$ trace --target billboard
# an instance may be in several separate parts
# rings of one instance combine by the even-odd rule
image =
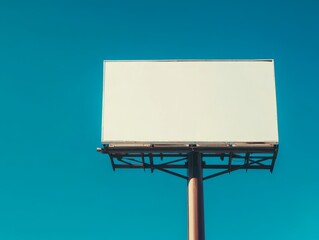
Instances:
[[[275,82],[274,65],[274,60],[162,60],[160,61],[104,61],[103,86],[102,144],[124,144],[128,145],[151,144],[278,144],[278,138]]]

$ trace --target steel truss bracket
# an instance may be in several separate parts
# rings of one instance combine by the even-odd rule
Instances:
[[[157,170],[188,180],[187,171],[183,174],[181,173],[182,169],[187,170],[189,157],[190,153],[195,151],[201,153],[201,159],[202,167],[206,175],[203,176],[203,180],[205,180],[238,170],[243,169],[247,171],[250,169],[267,170],[273,171],[278,151],[278,144],[271,147],[235,147],[231,146],[227,147],[197,147],[195,144],[183,147],[113,147],[105,146],[97,150],[100,152],[109,155],[113,170],[118,169],[128,169],[139,168],[144,170],[149,169],[152,173]],[[209,173],[210,170],[215,170],[215,173]]]

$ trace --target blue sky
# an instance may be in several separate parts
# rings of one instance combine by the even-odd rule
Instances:
[[[0,239],[12,240],[65,239],[187,239],[186,181],[160,172],[150,173],[137,170],[125,170],[113,172],[109,161],[105,155],[96,153],[95,148],[100,146],[102,90],[102,61],[106,59],[275,59],[280,148],[273,175],[266,171],[238,171],[205,182],[205,205],[206,239],[305,239],[319,239],[319,186],[317,146],[319,112],[318,105],[319,4],[315,1],[170,1],[166,0],[154,1],[137,0],[133,1],[2,1],[0,6]]]

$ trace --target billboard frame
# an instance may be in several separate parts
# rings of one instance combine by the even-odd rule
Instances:
[[[102,144],[119,145],[126,145],[126,144],[135,146],[155,144],[213,144],[217,145],[230,143],[231,144],[253,144],[257,141],[266,146],[270,144],[278,144],[278,128],[276,100],[276,96],[272,94],[276,91],[275,85],[274,64],[274,59],[223,59],[219,60],[203,59],[204,60],[198,59],[194,60],[188,59],[181,59],[179,60],[104,60],[103,71],[103,89],[102,134]],[[245,132],[248,137],[240,137],[238,134],[243,134],[243,132],[238,130],[229,130],[233,128],[233,126],[228,127],[224,126],[225,130],[223,132],[227,132],[229,133],[220,135],[219,131],[215,132],[216,129],[211,127],[215,125],[218,126],[218,124],[214,124],[202,125],[207,126],[207,130],[202,128],[196,129],[195,133],[199,133],[199,137],[194,136],[194,129],[198,127],[196,124],[188,124],[193,127],[186,131],[181,131],[181,129],[175,130],[172,138],[163,139],[162,134],[156,130],[158,125],[157,122],[147,121],[142,121],[142,116],[158,116],[162,116],[163,114],[155,113],[154,112],[155,107],[146,108],[145,112],[135,115],[135,111],[141,111],[138,109],[144,109],[142,106],[136,105],[133,106],[139,106],[138,108],[132,107],[128,107],[126,100],[124,107],[122,101],[117,101],[120,99],[127,99],[122,97],[126,95],[127,84],[130,85],[132,80],[137,79],[144,78],[138,75],[140,77],[123,76],[121,72],[125,72],[129,69],[140,72],[144,71],[143,65],[138,65],[146,63],[145,71],[149,73],[148,64],[152,64],[151,67],[155,64],[162,63],[167,64],[171,63],[176,64],[182,64],[181,67],[184,63],[193,64],[202,64],[200,63],[208,64],[213,63],[207,66],[214,66],[218,69],[222,66],[228,68],[233,65],[226,65],[229,64],[244,64],[248,63],[248,65],[241,66],[239,69],[245,68],[255,69],[256,65],[258,70],[260,66],[265,69],[266,73],[270,75],[262,79],[261,83],[266,82],[268,87],[272,89],[267,91],[270,96],[266,99],[271,100],[268,106],[272,106],[270,113],[263,108],[258,107],[258,112],[260,108],[266,111],[265,114],[258,118],[262,123],[271,128],[271,134],[266,136],[260,137],[265,132],[260,132],[262,128],[258,128],[258,123],[255,127],[256,134],[251,135],[251,129]],[[236,122],[236,117],[241,121],[240,116],[245,116],[242,122],[245,130],[249,125],[245,125],[246,119],[252,119],[260,114],[254,114],[250,115],[246,112],[239,114],[233,110],[234,106],[228,107],[217,107],[223,109],[228,109],[221,113],[227,112],[227,116],[232,113],[234,115],[227,119],[233,119],[228,124],[232,124]],[[169,116],[172,119],[178,119],[182,122],[186,119],[196,119],[198,122],[197,114],[190,115],[187,109],[187,111],[182,119],[178,118],[172,114],[165,114],[168,112],[164,112],[165,116]],[[232,91],[227,91],[218,96],[218,99],[222,98],[224,103],[224,99],[230,99],[235,96],[232,95]],[[144,96],[145,93],[140,90],[142,85],[139,85],[135,92],[130,90],[137,97],[142,94]],[[148,133],[152,132],[149,136],[148,134],[136,135],[135,129],[141,129]],[[205,107],[205,111],[209,110],[212,114],[216,114],[216,112],[208,109],[213,109],[217,106],[211,105],[213,106]],[[226,138],[230,132],[237,133],[235,138]],[[248,76],[255,76],[256,73],[260,78],[259,72],[254,70],[253,73],[249,73]],[[220,123],[220,115],[216,115],[217,123]],[[134,109],[134,113],[133,115],[128,112],[128,109]],[[211,133],[210,135],[201,135],[203,131]],[[126,122],[132,122],[132,126],[128,128]],[[204,111],[196,105],[193,109],[198,112],[197,108]],[[135,96],[133,97],[129,94],[131,100],[130,102],[134,101]],[[136,120],[138,120],[143,125],[136,125]],[[116,65],[118,64],[124,63],[129,65],[124,65],[122,70],[122,65]],[[117,73],[121,76],[118,78],[113,75]],[[190,99],[190,95],[181,95]],[[268,102],[264,98],[263,106]],[[249,63],[256,64],[251,68]],[[200,119],[211,119],[206,116]],[[221,79],[227,78],[225,76],[221,75]],[[158,82],[155,79],[151,84]],[[174,71],[180,71],[181,69],[177,70],[173,67]],[[264,63],[272,65],[260,65]],[[139,64],[132,67],[131,64],[135,64]],[[143,102],[151,102],[151,99]],[[126,131],[124,136],[123,133],[124,129]],[[225,70],[221,70],[222,74],[223,74]],[[115,137],[114,133],[119,134]],[[235,92],[241,92],[236,89]],[[228,121],[222,121],[223,124]],[[167,120],[162,122],[168,123]],[[166,65],[162,68],[166,69]],[[121,108],[121,112],[117,110]],[[186,132],[190,132],[189,136]],[[248,109],[245,106],[245,111]],[[183,132],[184,135],[179,135]],[[116,64],[114,65],[107,65],[109,64]],[[175,124],[177,123],[173,121],[174,125]],[[155,68],[157,70],[157,64]],[[215,62],[218,67],[216,67]],[[259,121],[255,121],[253,123],[257,122]]]

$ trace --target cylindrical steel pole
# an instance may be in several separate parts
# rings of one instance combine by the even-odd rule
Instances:
[[[197,152],[190,152],[188,158],[188,240],[205,240],[204,219],[204,206],[203,189],[202,166],[202,161],[201,154]]]

